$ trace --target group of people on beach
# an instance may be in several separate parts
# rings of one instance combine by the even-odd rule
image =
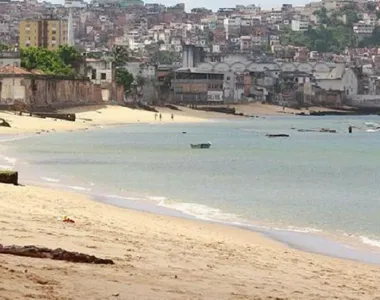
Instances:
[[[159,113],[155,113],[155,119],[156,121],[158,116],[160,121],[162,120],[162,114],[161,113],[157,114]],[[171,119],[174,120],[174,114],[171,114]]]

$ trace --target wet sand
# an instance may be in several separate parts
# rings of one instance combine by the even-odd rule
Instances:
[[[209,223],[134,211],[116,207],[93,201],[83,195],[37,187],[0,185],[0,220],[1,234],[0,243],[23,245],[31,244],[82,252],[114,260],[115,266],[78,264],[6,255],[0,255],[0,299],[6,299],[181,299],[376,299],[380,294],[380,270],[378,266],[321,256],[292,249],[247,230]],[[62,216],[67,216],[75,220],[75,224],[62,223]]]

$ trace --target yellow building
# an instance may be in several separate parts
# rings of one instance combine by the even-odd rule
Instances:
[[[47,48],[51,50],[57,49],[60,45],[64,45],[68,44],[68,24],[67,20],[51,19],[43,19],[39,20],[22,20],[20,23],[19,48],[32,47],[40,47]]]

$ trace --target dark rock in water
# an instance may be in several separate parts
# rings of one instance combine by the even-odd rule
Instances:
[[[298,132],[318,132],[321,130],[311,129],[298,129]]]
[[[181,133],[183,134],[187,134],[187,132],[185,131],[183,132]]]
[[[0,119],[0,126],[5,127],[11,127],[11,126],[8,122],[3,119]]]
[[[301,132],[314,132],[331,133],[337,133],[337,131],[332,129],[324,128],[320,128],[322,129],[299,129],[296,131]]]
[[[1,171],[0,169],[0,183],[9,184],[19,185],[18,184],[18,172],[14,171]]]
[[[290,137],[290,135],[288,134],[267,134],[266,136],[271,138],[280,137]]]
[[[330,129],[326,128],[322,128],[321,127],[320,132],[333,133],[337,133],[337,131],[335,130]]]
[[[19,246],[14,245],[8,246],[4,246],[0,244],[0,254],[8,254],[12,255],[29,257],[38,258],[46,258],[56,260],[62,260],[77,263],[82,263],[105,264],[115,264],[112,260],[108,259],[104,259],[98,258],[92,255],[88,255],[83,253],[67,251],[61,248],[53,249],[41,247],[33,246],[35,245]]]

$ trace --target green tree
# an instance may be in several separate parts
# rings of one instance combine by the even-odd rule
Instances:
[[[64,46],[59,46],[58,50],[57,51],[59,57],[63,62],[65,65],[69,65],[74,66],[80,61],[82,60],[82,56],[77,49],[71,46],[66,45]]]
[[[29,70],[38,69],[48,74],[57,75],[67,75],[72,76],[74,75],[74,71],[70,65],[65,64],[59,55],[58,51],[49,50],[44,48],[29,47],[31,48],[27,48],[21,49],[21,66]]]
[[[327,14],[327,9],[324,7],[321,8],[313,12],[313,16],[314,15],[317,17],[318,23],[322,24],[329,25],[330,20]]]
[[[124,66],[128,63],[130,56],[130,52],[128,47],[127,46],[117,45],[113,47],[112,52],[112,60],[115,68],[116,67],[120,67]]]
[[[358,42],[351,26],[346,25],[339,21],[336,15],[330,19],[324,21],[331,25],[322,24],[315,28],[310,28],[304,32],[284,32],[281,36],[281,43],[284,45],[291,45],[307,47],[308,49],[323,52],[328,52],[341,53],[348,47],[354,47]]]
[[[9,45],[2,43],[0,43],[0,51],[7,51],[11,50],[12,47]]]
[[[125,94],[128,95],[131,91],[132,83],[134,80],[134,78],[132,74],[130,73],[125,69],[121,68],[117,68],[116,71],[116,80],[117,84],[122,85],[124,88]]]

